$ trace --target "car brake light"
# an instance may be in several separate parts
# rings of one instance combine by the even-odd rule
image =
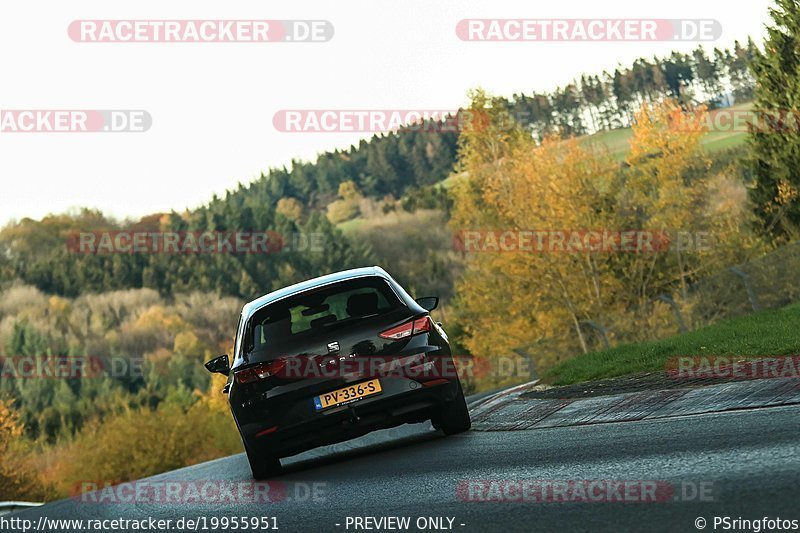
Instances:
[[[272,427],[268,428],[259,432],[254,436],[259,437],[275,432],[278,428],[277,425]]]
[[[266,379],[277,374],[285,367],[286,363],[285,359],[277,359],[275,360],[258,364],[235,373],[235,376],[238,382],[244,384]]]
[[[423,382],[423,386],[428,387],[446,383],[450,380],[446,379],[435,379],[435,380]]]
[[[430,317],[427,315],[421,318],[410,320],[396,327],[384,331],[379,334],[380,337],[392,340],[397,340],[421,333],[430,331],[431,327]]]

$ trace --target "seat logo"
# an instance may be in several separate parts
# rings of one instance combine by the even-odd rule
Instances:
[[[340,347],[339,343],[337,342],[331,342],[327,344],[328,353],[333,353],[339,351]]]

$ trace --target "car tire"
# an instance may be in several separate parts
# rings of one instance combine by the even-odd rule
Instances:
[[[434,427],[443,431],[445,435],[451,435],[461,433],[467,431],[471,428],[471,420],[462,389],[459,382],[456,396],[451,400],[444,402],[440,408],[439,412],[432,419],[432,423]]]
[[[280,473],[282,468],[280,461],[277,457],[274,457],[258,452],[257,449],[251,450],[245,442],[245,450],[251,470],[253,478],[257,480],[265,479]]]

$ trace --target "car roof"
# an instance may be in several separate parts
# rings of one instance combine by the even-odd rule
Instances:
[[[380,277],[390,282],[394,280],[381,268],[376,266],[353,269],[337,272],[311,279],[288,286],[269,293],[245,304],[242,310],[242,315],[246,320],[257,310],[271,303],[294,294],[321,286],[361,277],[374,276]]]

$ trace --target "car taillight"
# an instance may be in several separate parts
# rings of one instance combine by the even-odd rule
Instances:
[[[384,331],[379,334],[380,337],[392,340],[397,340],[424,332],[430,331],[431,327],[430,316],[424,316],[424,317],[412,320],[411,320],[393,328]]]
[[[286,363],[285,359],[277,359],[275,360],[258,364],[235,373],[235,376],[238,382],[244,384],[262,380],[277,374],[285,367]]]

